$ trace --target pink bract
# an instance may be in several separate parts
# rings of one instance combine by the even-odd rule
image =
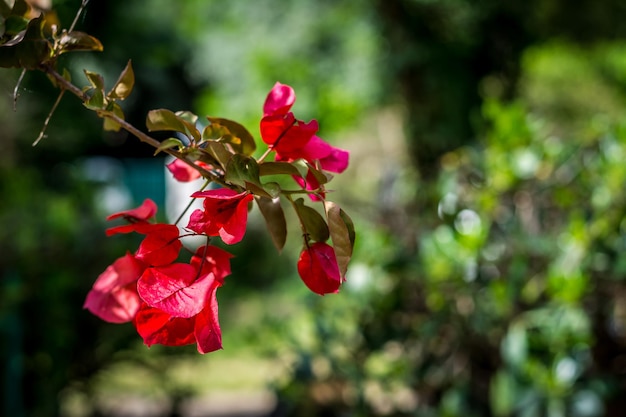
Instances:
[[[112,323],[121,323],[131,321],[140,307],[141,301],[137,292],[136,283],[146,267],[132,255],[128,254],[119,258],[102,273],[96,280],[87,296],[83,307],[103,320]]]
[[[286,114],[294,103],[296,98],[293,88],[287,85],[276,82],[274,86],[266,98],[264,105],[263,104],[264,117],[269,115]]]

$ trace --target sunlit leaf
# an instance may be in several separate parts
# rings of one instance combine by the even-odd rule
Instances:
[[[100,74],[86,70],[84,70],[84,72],[88,80],[94,89],[103,91],[104,89],[104,80],[102,76]]]
[[[329,237],[329,229],[322,215],[312,208],[308,206],[304,205],[304,199],[300,198],[295,201],[295,208],[298,214],[298,216],[306,232],[311,240],[318,242],[325,242]]]
[[[234,121],[228,119],[211,117],[206,118],[214,125],[224,126],[235,138],[239,139],[238,143],[233,143],[236,147],[237,151],[246,155],[252,155],[256,148],[256,144],[253,137],[245,127]]]
[[[134,85],[135,79],[134,73],[130,59],[126,66],[120,75],[114,86],[111,90],[108,95],[110,98],[123,100],[129,96],[132,91]]]
[[[91,110],[102,110],[106,107],[105,102],[104,96],[102,90],[94,90],[93,93],[88,100],[84,102],[85,107],[89,108]]]
[[[345,276],[349,262],[352,256],[353,244],[348,226],[341,215],[341,208],[336,204],[327,200],[324,204],[328,223],[329,230],[336,256],[339,269],[342,277]]]
[[[105,116],[104,120],[103,129],[106,131],[113,131],[117,132],[121,129],[121,125],[117,122]],[[115,102],[111,102],[109,106],[107,106],[107,110],[113,112],[117,116],[122,119],[124,119],[124,115],[123,111],[119,105]]]
[[[279,199],[274,197],[274,199],[256,196],[255,200],[266,222],[267,227],[273,242],[278,251],[281,252],[285,244],[287,235],[287,226],[284,213]]]
[[[200,140],[200,134],[194,125],[190,123],[183,118],[178,116],[172,111],[165,109],[156,109],[149,112],[147,116],[146,125],[149,131],[174,131],[182,133],[196,141]]]
[[[175,114],[179,117],[191,124],[195,126],[197,122],[198,118],[199,117],[195,114],[189,111],[177,111]]]
[[[169,138],[161,142],[160,146],[155,150],[154,155],[157,155],[159,152],[176,147],[181,148],[185,146],[183,144],[179,139],[175,138]]]
[[[99,52],[103,50],[103,46],[100,41],[96,38],[83,32],[77,31],[68,32],[64,31],[61,35],[59,41],[60,50],[58,50],[59,54],[76,51],[95,51]]]

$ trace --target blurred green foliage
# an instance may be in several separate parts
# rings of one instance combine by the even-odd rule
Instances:
[[[84,178],[78,160],[86,155],[149,156],[152,151],[121,135],[101,134],[99,120],[74,116],[83,109],[66,99],[52,121],[47,138],[35,149],[29,148],[53,100],[44,78],[33,75],[21,90],[17,114],[10,111],[10,97],[17,74],[2,80],[0,163],[1,272],[0,315],[4,375],[21,379],[21,384],[4,384],[6,415],[53,415],[59,412],[59,390],[91,403],[83,415],[98,411],[96,401],[135,389],[141,394],[173,397],[174,404],[213,387],[248,386],[236,380],[234,368],[260,385],[270,379],[278,399],[276,416],[417,416],[572,417],[621,416],[625,406],[626,334],[626,238],[626,123],[626,51],[623,22],[624,8],[619,1],[582,1],[576,8],[562,0],[524,2],[395,0],[391,1],[163,1],[121,2],[93,0],[81,25],[105,44],[103,55],[88,54],[70,63],[75,80],[82,80],[82,68],[97,70],[111,83],[130,57],[137,74],[136,90],[125,104],[129,120],[142,128],[147,110],[160,107],[238,119],[254,131],[265,95],[276,80],[295,86],[300,114],[319,119],[323,137],[366,161],[353,160],[348,198],[341,202],[354,217],[359,237],[346,285],[339,295],[320,298],[307,292],[291,268],[297,248],[277,257],[264,231],[251,219],[248,242],[237,247],[232,276],[219,295],[226,351],[199,359],[192,349],[140,348],[131,327],[102,324],[79,308],[97,274],[133,243],[103,238],[98,186]],[[392,126],[384,121],[372,129],[383,106],[405,122],[405,146],[393,153],[411,156],[397,161],[384,152],[358,153],[378,138],[392,147]],[[75,1],[58,1],[60,20],[70,20]]]

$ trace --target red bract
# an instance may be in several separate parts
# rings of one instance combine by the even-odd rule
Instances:
[[[174,161],[166,165],[167,169],[171,172],[176,180],[182,182],[188,182],[192,181],[201,177],[200,172],[181,160],[175,159]],[[201,161],[196,161],[195,164],[199,167],[206,169],[210,166]]]
[[[147,221],[151,219],[156,215],[157,209],[156,204],[150,199],[145,199],[143,203],[137,208],[116,213],[113,214],[107,217],[106,220],[111,220],[122,217],[131,224],[116,226],[106,229],[106,235],[109,236],[121,233],[130,233],[132,232],[147,233],[152,224]]]
[[[225,277],[231,274],[230,259],[234,256],[226,251],[215,246],[209,246],[211,245],[198,248],[195,254],[190,260],[190,264],[197,268],[202,268],[200,272],[201,275],[211,272],[214,274],[217,281],[223,283]]]
[[[179,239],[179,230],[175,225],[165,224],[152,224],[147,227],[141,226],[141,233],[146,233],[146,237],[141,243],[136,253],[136,257],[146,263],[152,266],[166,265],[171,263],[177,258],[182,245]]]
[[[136,290],[136,283],[146,267],[132,255],[128,254],[118,259],[99,276],[87,296],[83,308],[87,309],[95,315],[108,322],[119,323],[131,321],[140,307],[141,301]]]
[[[205,199],[203,205],[204,209],[195,210],[191,215],[187,228],[197,233],[204,234],[211,236],[220,236],[226,244],[231,244],[238,243],[244,236],[247,222],[248,204],[254,198],[251,194],[247,192],[238,193],[231,189],[224,188],[220,189],[192,193],[192,197]]]
[[[333,248],[327,244],[322,242],[316,242],[305,247],[301,253],[297,266],[300,277],[310,290],[321,295],[338,292],[342,280],[337,263],[335,253]]]
[[[142,337],[146,345],[160,344],[174,346],[196,343],[199,353],[208,353],[222,348],[221,333],[218,318],[218,308],[216,296],[216,291],[221,285],[212,272],[199,280],[206,280],[203,285],[207,286],[208,290],[201,300],[204,307],[196,314],[190,317],[180,317],[144,303],[135,317],[134,323],[138,332]],[[192,297],[200,296],[199,292]]]

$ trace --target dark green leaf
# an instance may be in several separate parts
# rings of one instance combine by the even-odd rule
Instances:
[[[259,165],[259,176],[276,175],[290,175],[301,176],[299,169],[291,163],[287,162],[264,162]]]
[[[226,145],[218,142],[207,142],[204,148],[199,148],[208,154],[218,162],[222,169],[226,169],[228,162],[233,155],[232,151],[228,149]]]
[[[318,242],[325,242],[329,237],[329,229],[322,215],[312,208],[308,206],[304,205],[304,199],[300,198],[295,201],[295,208],[298,214],[298,216],[306,232],[311,240]]]
[[[8,68],[12,67],[30,69],[36,69],[41,65],[49,61],[52,56],[52,46],[48,40],[42,35],[43,26],[45,23],[42,16],[29,21],[27,28],[17,34],[8,41],[0,45],[0,67]]]
[[[21,16],[13,15],[8,16],[4,22],[5,32],[4,30],[4,35],[8,37],[12,37],[25,30],[28,26],[29,20]]]
[[[329,182],[333,177],[332,175],[323,171],[317,169],[310,165],[309,166],[309,170],[314,177],[316,178],[317,182],[321,185],[323,185]]]
[[[29,4],[24,0],[15,0],[11,11],[11,15],[24,16],[28,16],[26,15],[30,14],[31,8]]]
[[[64,31],[61,35],[59,41],[59,54],[76,51],[95,51],[99,52],[103,50],[103,46],[100,41],[96,38],[83,32],[75,31],[70,32]]]
[[[123,100],[129,96],[132,91],[134,84],[135,80],[134,73],[130,59],[126,66],[120,75],[114,86],[107,96],[113,99],[118,99]]]
[[[328,226],[341,276],[344,277],[346,273],[349,262],[352,256],[353,248],[353,243],[348,226],[341,215],[341,208],[336,204],[327,200],[324,204],[328,222]]]
[[[233,154],[226,167],[225,180],[231,183],[245,187],[247,181],[262,188],[259,179],[259,169],[258,165],[254,159],[238,154]]]
[[[278,251],[281,252],[285,244],[287,235],[287,227],[284,213],[279,199],[277,198],[272,199],[263,197],[255,196],[255,199],[260,210],[266,222],[267,227],[273,242]]]
[[[172,111],[165,109],[158,109],[156,110],[152,110],[148,113],[146,123],[149,131],[176,131],[185,134],[187,137],[192,138],[197,142],[200,138],[200,134],[196,127],[183,118],[178,116]]]
[[[339,213],[343,221],[347,228],[351,246],[353,248],[355,243],[356,235],[354,224],[351,218],[346,214],[344,210],[340,209]]]
[[[207,117],[211,124],[225,127],[233,137],[228,139],[228,142],[232,144],[238,152],[248,156],[253,154],[256,148],[256,144],[253,137],[245,127],[234,121],[228,119],[211,117]]]

